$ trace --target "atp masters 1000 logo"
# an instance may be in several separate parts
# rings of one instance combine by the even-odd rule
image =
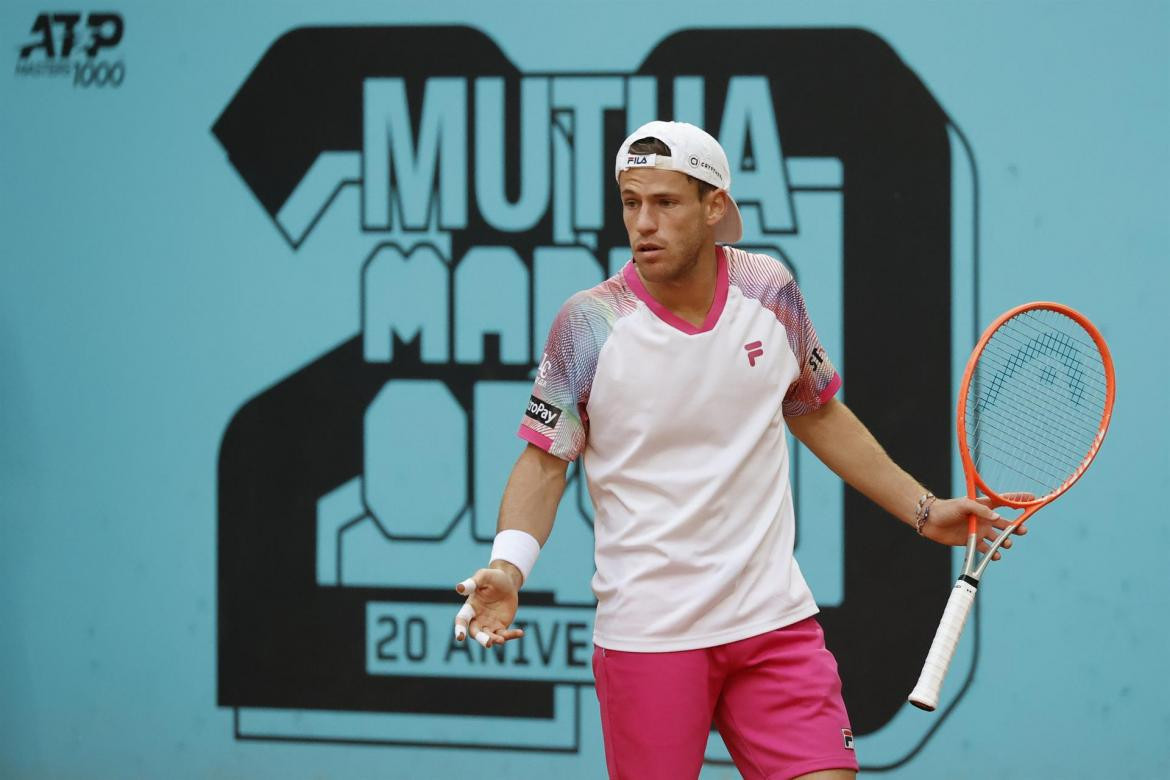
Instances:
[[[31,40],[20,47],[15,73],[19,76],[40,76],[70,78],[74,87],[118,87],[123,83],[127,68],[121,58],[115,59],[115,51],[123,37],[125,26],[121,14],[106,12],[43,12],[36,15],[30,30]]]
[[[596,718],[581,715],[591,691],[592,509],[575,465],[551,539],[527,588],[520,616],[528,636],[495,652],[451,641],[455,581],[487,560],[504,480],[523,443],[514,436],[538,373],[546,331],[563,300],[617,270],[629,256],[612,174],[612,155],[628,130],[654,118],[680,118],[709,128],[726,147],[745,224],[744,247],[769,253],[795,269],[824,342],[843,373],[848,400],[898,460],[929,485],[950,486],[951,291],[961,301],[970,261],[951,244],[970,227],[969,172],[955,129],[918,79],[879,38],[857,30],[694,30],[658,42],[636,72],[519,72],[486,34],[464,27],[302,28],[280,37],[248,76],[212,128],[234,167],[292,248],[340,228],[366,240],[355,301],[361,332],[243,402],[224,435],[219,466],[219,704],[234,709],[238,738],[316,740],[577,752]],[[856,732],[869,756],[903,762],[927,736],[923,721],[903,724],[902,710],[952,581],[950,552],[924,543],[843,486],[807,453],[794,452],[799,559],[820,603],[828,640],[838,657]],[[918,357],[911,381],[889,381],[908,342]],[[713,739],[708,759],[727,760],[723,747]]]

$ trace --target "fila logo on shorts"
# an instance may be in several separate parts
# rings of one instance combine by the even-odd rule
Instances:
[[[844,727],[841,731],[843,740],[844,748],[850,750],[854,750],[854,739],[852,730]]]
[[[715,296],[705,321],[697,326],[674,314],[649,295],[632,260],[611,279],[569,298],[555,318],[519,436],[566,461],[582,456],[595,511],[596,573],[591,583],[598,602],[594,639],[598,646],[617,651],[665,652],[715,646],[779,628],[816,614],[817,606],[792,556],[795,533],[784,418],[818,409],[835,393],[841,381],[821,347],[791,271],[770,257],[719,245]],[[734,598],[712,598],[712,594],[735,594]]]

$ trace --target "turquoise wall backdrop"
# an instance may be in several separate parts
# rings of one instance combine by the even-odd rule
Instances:
[[[577,470],[523,607],[530,638],[497,657],[448,644],[454,583],[487,558],[500,488],[521,443],[513,436],[556,306],[625,261],[608,160],[626,128],[660,113],[707,123],[729,149],[750,244],[776,255],[796,270],[818,329],[845,378],[844,397],[899,460],[938,491],[963,489],[952,449],[953,388],[978,331],[1008,306],[1037,298],[1067,302],[1095,320],[1113,349],[1119,390],[1111,432],[1093,468],[990,573],[937,714],[903,705],[943,606],[958,558],[924,543],[845,489],[803,451],[796,456],[799,551],[842,669],[863,768],[895,778],[1170,777],[1170,678],[1163,662],[1170,635],[1163,498],[1170,490],[1166,295],[1170,279],[1170,6],[1165,2],[609,3],[128,3],[70,10],[16,0],[0,11],[0,237],[0,778],[306,778],[603,777],[604,763],[589,663],[591,510]],[[713,736],[703,777],[737,777]]]

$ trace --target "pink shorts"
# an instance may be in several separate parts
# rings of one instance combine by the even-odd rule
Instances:
[[[825,646],[821,626],[811,617],[790,626],[728,644],[688,651],[648,653],[595,649],[593,667],[600,706],[608,771],[612,779],[646,780],[696,778],[701,768],[709,732],[713,721],[745,780],[785,780],[822,769],[858,769],[849,720],[843,703],[835,659]]]

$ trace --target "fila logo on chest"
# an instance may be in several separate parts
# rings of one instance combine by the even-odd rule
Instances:
[[[762,341],[757,340],[744,345],[744,348],[747,353],[747,358],[750,366],[753,367],[756,365],[756,359],[764,355],[764,351],[762,347]]]

